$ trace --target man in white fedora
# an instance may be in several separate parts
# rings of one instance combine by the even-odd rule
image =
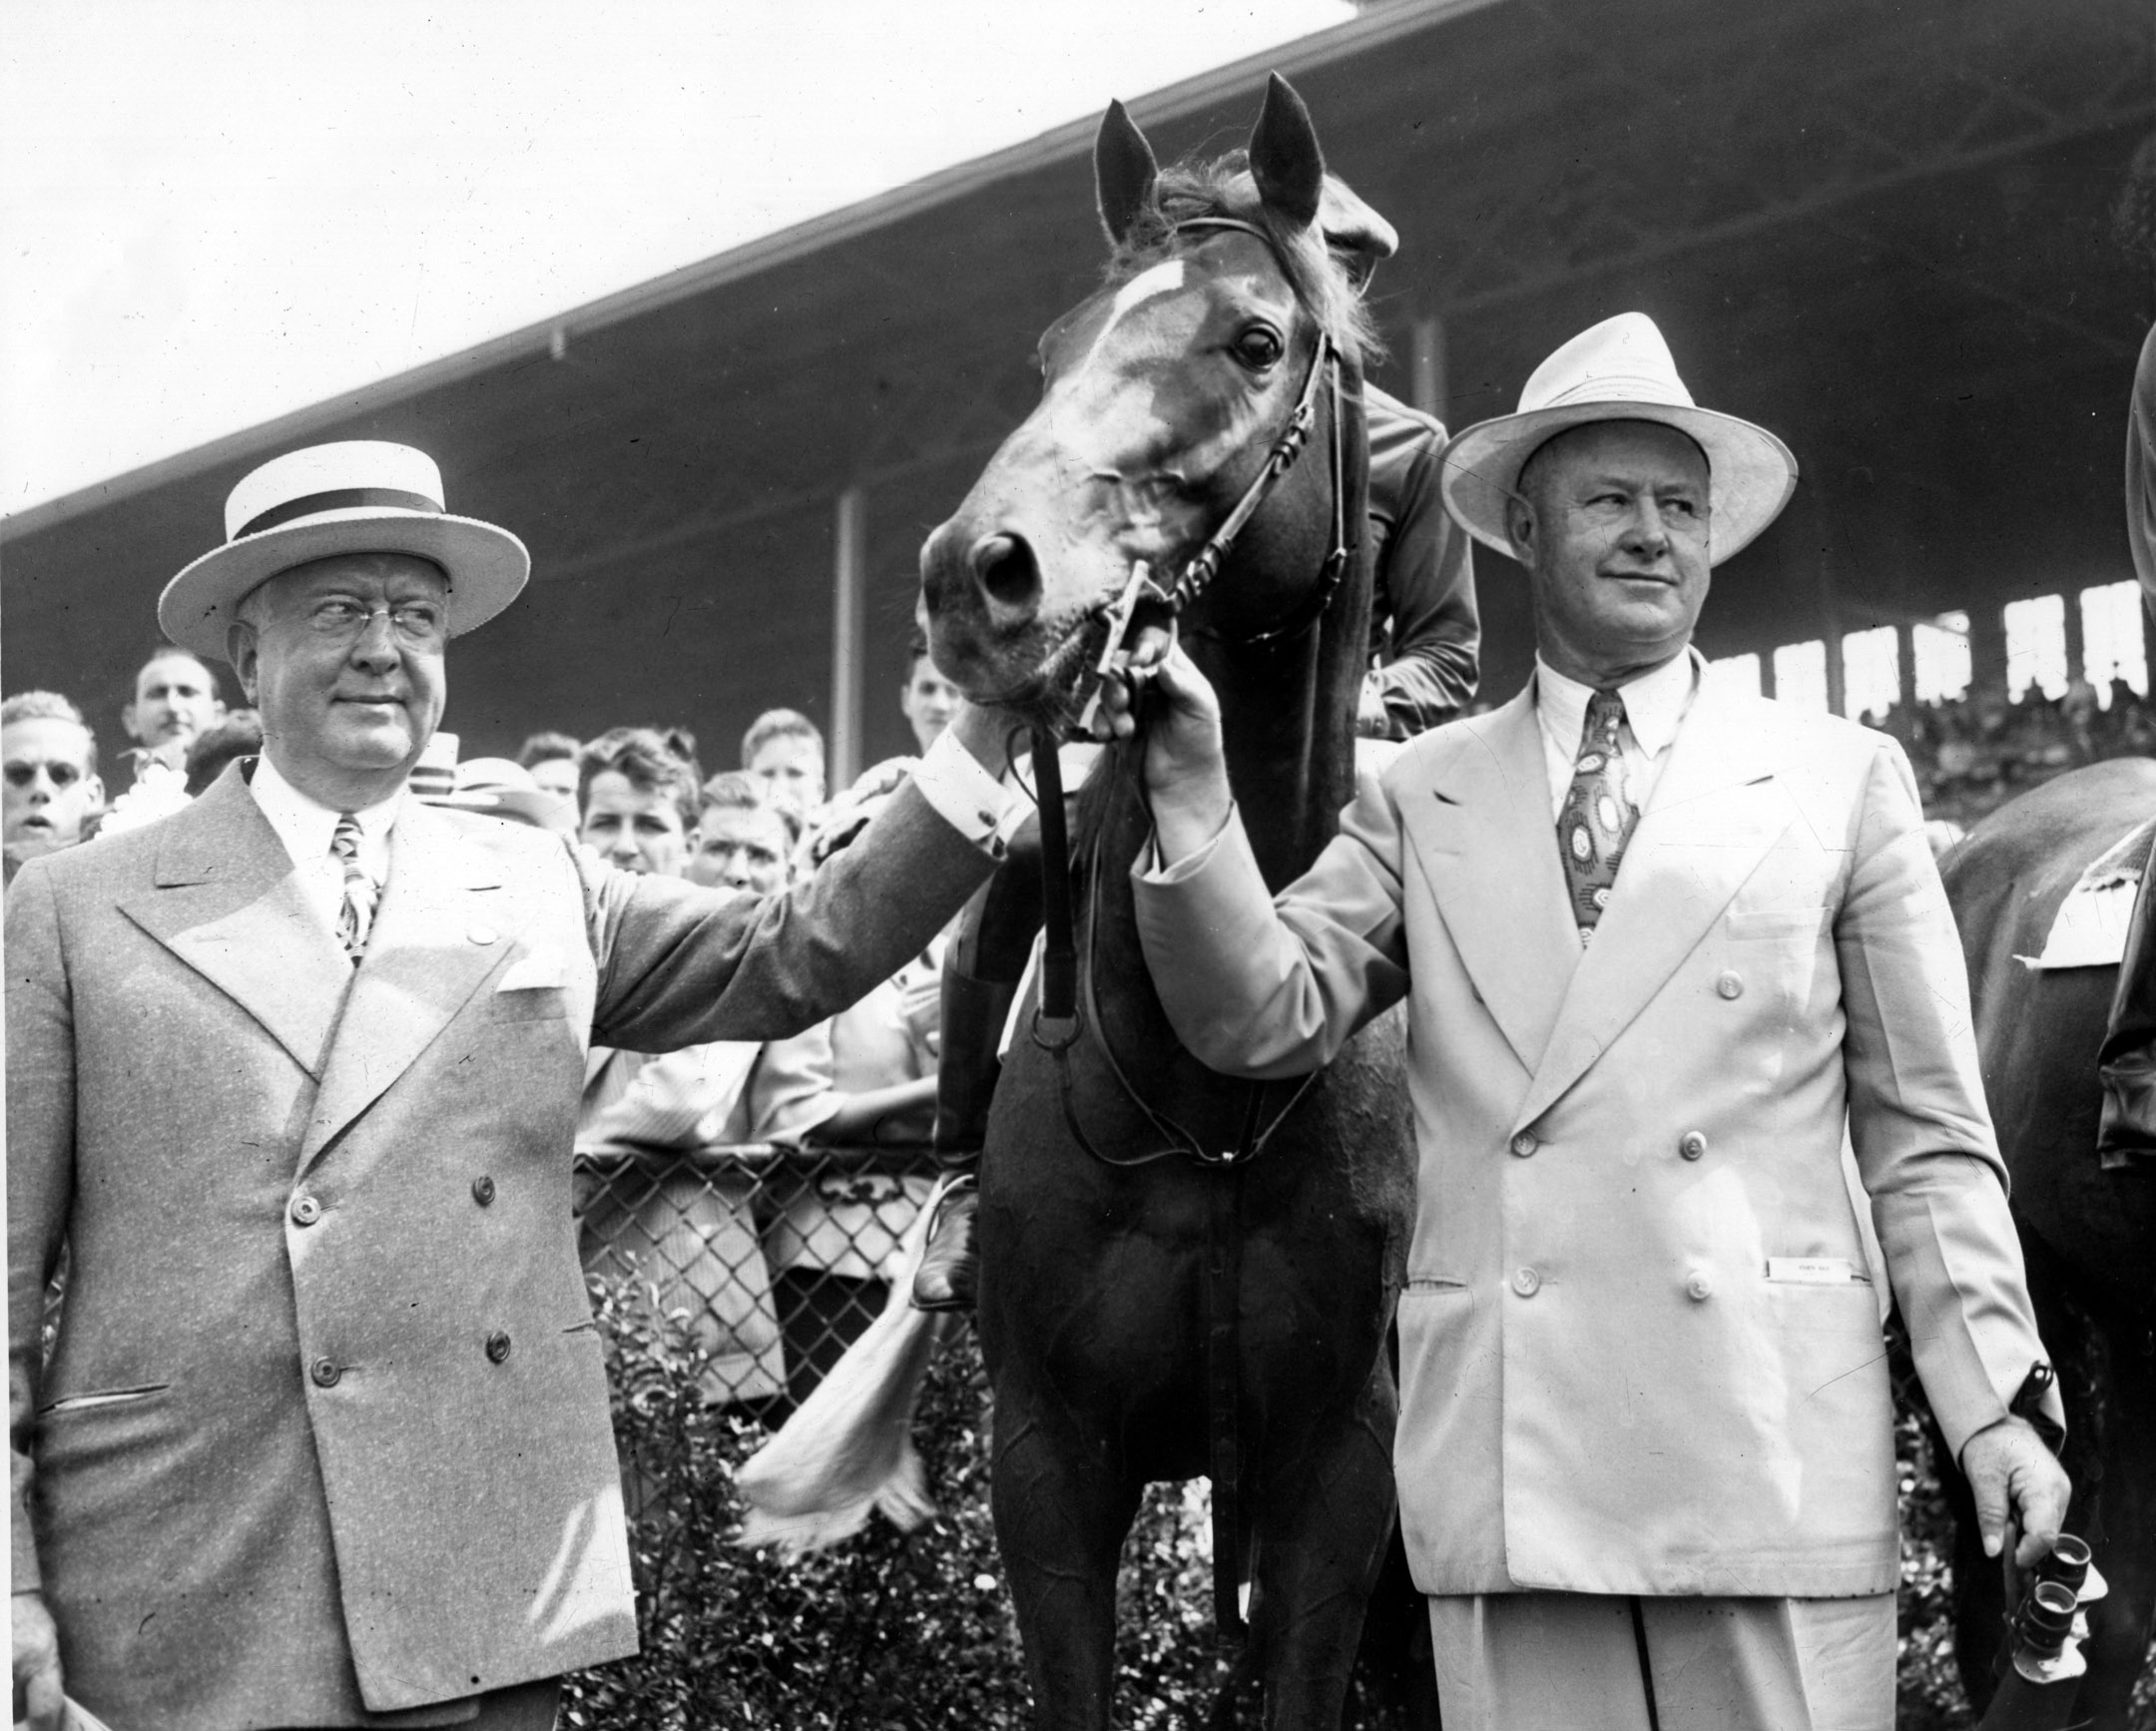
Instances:
[[[240,1727],[479,1725],[485,1731],[552,1725],[560,1673],[634,1652],[636,1629],[606,1383],[576,1255],[569,1159],[586,1049],[593,1040],[644,1051],[787,1035],[835,1012],[915,955],[991,868],[999,789],[983,764],[1002,726],[963,712],[861,842],[794,894],[754,898],[616,870],[559,835],[420,803],[405,782],[443,711],[446,645],[508,606],[527,580],[526,549],[507,530],[446,512],[436,464],[402,445],[358,441],[299,450],[260,467],[231,492],[226,544],[186,567],[163,592],[159,620],[175,643],[230,661],[263,722],[266,749],[164,822],[27,866],[7,897],[7,1127],[15,1677],[40,1731],[57,1723],[62,1689],[120,1731],[236,1731]],[[56,1342],[41,1359],[42,1306],[63,1245],[72,1251]]]
[[[1653,322],[1631,312],[1584,331],[1535,370],[1517,412],[1466,429],[1446,451],[1446,501],[1468,533],[1523,565],[1535,604],[1538,662],[1529,685],[1501,709],[1424,735],[1363,790],[1320,863],[1276,899],[1268,895],[1230,801],[1213,695],[1189,660],[1154,641],[1138,657],[1163,699],[1142,725],[1159,852],[1139,865],[1138,915],[1155,981],[1180,1035],[1207,1064],[1249,1076],[1291,1076],[1329,1060],[1357,1026],[1403,996],[1410,1002],[1409,1078],[1420,1152],[1419,1209],[1398,1316],[1402,1406],[1395,1449],[1406,1548],[1429,1605],[1444,1722],[1456,1731],[1889,1727],[1893,1711],[1897,1554],[1890,1395],[1875,1291],[1841,1157],[1845,1122],[1927,1398],[1972,1483],[1992,1549],[2013,1512],[2031,1561],[2062,1518],[2066,1480],[2016,1402],[2044,1387],[2039,1344],[1979,1079],[1960,953],[1901,752],[1886,736],[1710,683],[1690,642],[1714,564],[1757,537],[1793,492],[1796,462],[1770,432],[1694,405]],[[1111,692],[1113,730],[1133,731],[1128,686]]]

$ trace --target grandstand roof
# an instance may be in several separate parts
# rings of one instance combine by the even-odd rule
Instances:
[[[1703,0],[1393,0],[1333,31],[1130,103],[1163,155],[1242,142],[1270,67],[1293,78],[1314,112],[1331,162],[1400,229],[1403,253],[1378,274],[1378,310],[1400,358],[1378,380],[1408,396],[1415,321],[1442,321],[1442,411],[1454,425],[1508,409],[1532,364],[1576,328],[1630,306],[1658,318],[1698,399],[1773,426],[1800,454],[1806,480],[1787,518],[1718,574],[1701,641],[1714,654],[2127,576],[2119,456],[2133,359],[2156,306],[2156,282],[2110,241],[2109,214],[2131,151],[2156,125],[2156,44],[2141,0],[1797,1],[1772,8]],[[715,768],[762,707],[829,708],[836,497],[852,487],[866,500],[869,652],[866,758],[906,745],[895,702],[918,543],[1031,403],[1034,335],[1094,281],[1102,250],[1091,209],[1089,121],[796,228],[457,355],[16,515],[0,526],[6,689],[48,684],[108,712],[150,635],[156,589],[218,535],[224,491],[255,461],[301,441],[369,435],[420,443],[441,461],[452,508],[511,525],[534,549],[535,585],[525,601],[456,649],[449,723],[476,753],[543,725],[587,733],[621,720],[687,721]],[[1490,689],[1510,690],[1532,650],[1516,573],[1480,555]]]

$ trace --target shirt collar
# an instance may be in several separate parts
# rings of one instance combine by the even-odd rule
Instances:
[[[1618,688],[1624,704],[1626,722],[1641,749],[1651,757],[1659,756],[1671,744],[1697,687],[1701,662],[1697,651],[1688,647],[1684,653]],[[1555,671],[1538,655],[1536,663],[1537,703],[1563,738],[1576,742],[1585,721],[1586,708],[1594,689]]]
[[[278,771],[267,751],[258,760],[249,787],[268,821],[283,842],[296,863],[327,854],[340,812],[322,805],[299,791]],[[354,813],[365,843],[384,843],[401,808],[404,792],[401,788],[388,799]]]

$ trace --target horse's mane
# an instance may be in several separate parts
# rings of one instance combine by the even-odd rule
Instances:
[[[1351,361],[1363,368],[1382,358],[1383,341],[1347,269],[1326,244],[1318,223],[1299,231],[1285,225],[1263,204],[1248,162],[1248,151],[1239,149],[1209,160],[1186,159],[1161,170],[1148,200],[1129,225],[1105,269],[1108,283],[1119,284],[1172,254],[1179,225],[1204,217],[1225,218],[1250,224],[1266,234],[1298,297]]]

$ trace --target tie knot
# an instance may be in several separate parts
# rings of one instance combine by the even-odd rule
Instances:
[[[331,839],[331,851],[339,857],[348,859],[355,857],[361,838],[361,831],[355,814],[347,812],[339,814]]]
[[[1585,732],[1588,737],[1613,746],[1625,715],[1623,698],[1620,690],[1595,690],[1590,696],[1585,719]]]

